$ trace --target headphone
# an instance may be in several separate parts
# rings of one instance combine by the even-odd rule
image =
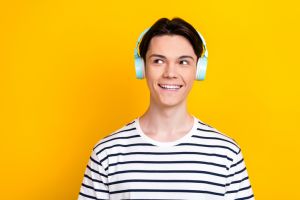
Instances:
[[[138,48],[141,41],[141,40],[145,34],[150,28],[148,28],[142,32],[139,37],[137,43],[136,41],[136,46],[134,50],[134,58],[135,64],[136,78],[138,79],[142,79],[144,78],[145,70],[144,62],[142,57],[140,56]],[[196,69],[196,80],[204,80],[206,72],[207,67],[207,63],[208,53],[205,41],[202,35],[197,30],[197,32],[201,39],[203,44],[204,50],[204,54],[198,59]]]

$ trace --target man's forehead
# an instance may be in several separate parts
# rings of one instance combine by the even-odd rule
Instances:
[[[151,57],[158,58],[168,59],[168,57],[164,55],[158,54],[151,54],[147,57],[149,58],[153,58]],[[177,57],[174,58],[185,59],[190,59],[194,60],[194,57],[191,55],[181,55]]]
[[[147,53],[147,57],[148,57],[153,54],[161,55],[167,57],[177,57],[187,56],[196,57],[194,50],[192,46],[188,40],[185,37],[177,35],[165,35],[161,36],[156,36],[151,39],[148,49]]]

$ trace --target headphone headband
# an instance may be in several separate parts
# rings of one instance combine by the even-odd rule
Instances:
[[[135,55],[136,55],[140,56],[139,47],[139,45],[143,37],[150,28],[146,28],[140,35],[136,43],[136,47],[134,51]]]

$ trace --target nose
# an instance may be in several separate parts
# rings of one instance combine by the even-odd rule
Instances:
[[[168,78],[176,78],[177,76],[177,72],[175,63],[167,63],[169,64],[165,65],[164,74],[163,72],[163,77]]]

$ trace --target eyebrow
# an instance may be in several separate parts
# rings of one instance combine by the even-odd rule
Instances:
[[[166,57],[162,55],[158,54],[151,54],[149,57],[149,58],[154,57],[158,57],[166,59]],[[185,58],[189,58],[193,60],[195,59],[191,56],[185,55],[183,55],[178,58],[180,59]]]

